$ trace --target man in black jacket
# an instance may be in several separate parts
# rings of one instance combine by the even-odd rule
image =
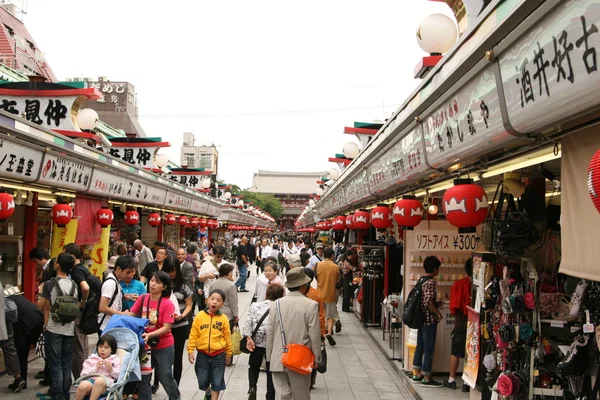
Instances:
[[[252,238],[250,238],[246,246],[247,251],[248,265],[248,274],[247,276],[249,279],[250,275],[250,264],[252,264],[255,262],[256,254],[256,249]]]
[[[15,302],[18,310],[19,319],[17,323],[13,324],[14,336],[14,341],[19,361],[21,372],[21,376],[26,382],[28,374],[28,358],[31,346],[36,344],[43,330],[43,314],[37,309],[36,305],[32,303],[27,299],[21,295],[14,295],[8,297]]]

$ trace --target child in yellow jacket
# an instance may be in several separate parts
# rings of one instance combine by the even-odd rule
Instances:
[[[226,389],[224,378],[226,365],[231,361],[233,350],[230,327],[228,318],[218,310],[223,306],[226,296],[221,289],[215,289],[210,292],[207,302],[207,308],[196,315],[193,322],[188,341],[188,356],[190,364],[195,362],[195,371],[198,379],[199,389],[206,392],[206,398],[219,399],[219,392]],[[194,351],[198,351],[196,360]]]

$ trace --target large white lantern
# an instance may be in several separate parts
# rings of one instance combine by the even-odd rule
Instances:
[[[345,157],[349,159],[353,159],[357,157],[360,152],[360,148],[359,147],[356,143],[352,142],[347,142],[343,147],[343,153]]]
[[[321,189],[320,187],[316,189],[316,195],[318,196],[322,196],[324,193],[323,189]]]
[[[207,189],[211,187],[211,180],[208,178],[206,178],[201,180],[201,186],[203,189]]]
[[[328,170],[328,177],[332,180],[336,180],[339,178],[340,174],[339,170],[336,168],[332,168]]]
[[[224,198],[228,200],[231,198],[231,193],[229,192],[225,192],[224,194]]]
[[[239,200],[237,205],[241,207],[243,207],[244,203],[244,201],[240,199],[241,200]]]
[[[445,15],[441,14],[434,14],[426,17],[421,23],[417,31],[417,40],[420,47],[426,52],[430,54],[445,54],[453,46],[457,39],[458,35],[456,25],[452,19]]]
[[[309,206],[311,206],[311,207],[315,205],[315,201],[312,199],[310,199],[309,202]]]
[[[156,154],[154,158],[154,161],[157,167],[160,168],[164,168],[168,165],[169,159],[169,155],[167,154],[161,153],[163,154]]]
[[[77,123],[80,129],[85,130],[93,130],[96,126],[99,121],[99,116],[95,110],[89,108],[85,108],[80,110],[79,111],[76,118],[77,119]]]

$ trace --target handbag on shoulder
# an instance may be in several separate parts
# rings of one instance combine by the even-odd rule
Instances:
[[[281,316],[279,300],[276,300],[276,306],[282,339],[283,353],[281,359],[283,366],[292,371],[302,375],[310,375],[313,369],[315,358],[311,349],[306,346],[300,344],[294,343],[287,344],[286,338]]]

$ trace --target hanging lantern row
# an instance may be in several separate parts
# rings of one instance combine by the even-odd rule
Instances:
[[[183,215],[180,215],[177,220],[178,224],[178,225],[182,226],[186,226],[188,224],[188,220],[187,216]]]
[[[598,212],[600,212],[600,150],[596,151],[591,160],[588,167],[588,177],[587,181],[589,194],[592,201],[594,205]]]
[[[397,201],[393,207],[393,215],[400,229],[408,230],[412,230],[422,221],[424,213],[424,208],[421,202],[414,196],[404,196],[402,199]]]
[[[485,221],[488,213],[488,201],[487,196],[484,190],[481,186],[474,184],[472,179],[458,179],[453,182],[455,186],[447,190],[443,197],[443,207],[446,218],[448,222],[459,229],[459,233],[471,233],[476,231],[476,227]]]
[[[346,217],[344,216],[339,216],[335,218],[334,217],[332,226],[333,230],[338,231],[344,231],[346,227]]]
[[[69,204],[60,203],[53,206],[51,213],[53,221],[58,227],[64,227],[72,220],[73,216],[73,210]]]
[[[14,213],[15,209],[15,204],[14,199],[12,195],[1,190],[0,195],[0,221],[3,221],[9,218]]]
[[[132,209],[131,209],[125,212],[125,214],[124,219],[126,224],[129,225],[135,225],[139,223],[140,221],[140,217],[138,212]]]
[[[159,213],[151,213],[147,215],[148,223],[153,227],[157,227],[161,222],[161,217]]]
[[[379,205],[371,210],[370,216],[371,224],[378,230],[386,230],[392,225],[393,221],[392,212],[388,205],[383,204],[379,204]]]
[[[112,223],[114,219],[114,214],[112,210],[105,206],[101,207],[96,213],[96,222],[103,228],[109,227]]]

